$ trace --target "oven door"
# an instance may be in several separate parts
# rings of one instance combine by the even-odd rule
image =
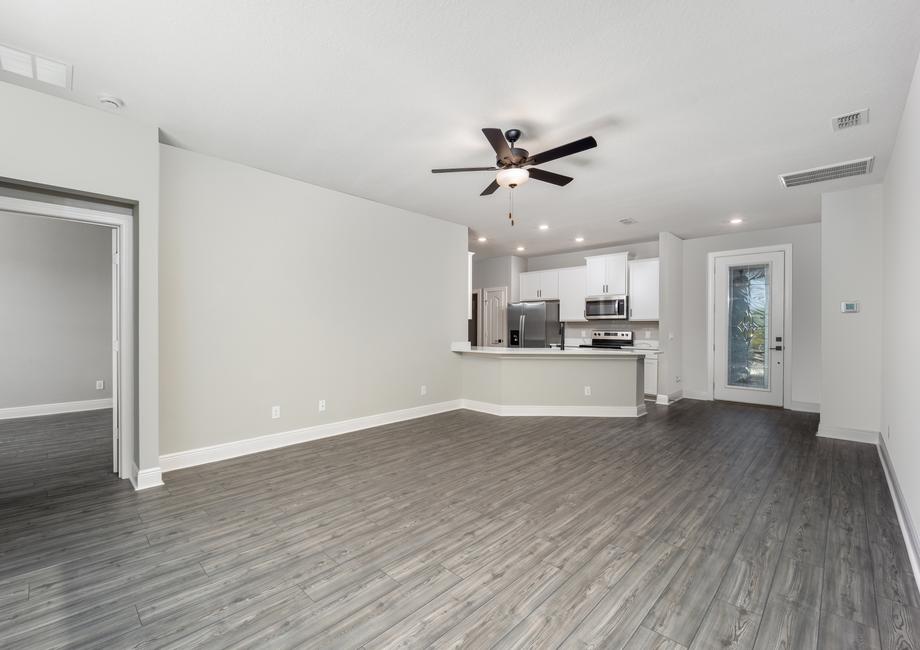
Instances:
[[[627,319],[627,298],[624,296],[599,296],[597,297],[590,297],[586,299],[584,316],[585,315],[586,320],[602,320]]]

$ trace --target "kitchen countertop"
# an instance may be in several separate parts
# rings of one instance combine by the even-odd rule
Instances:
[[[632,358],[645,356],[648,350],[609,350],[593,348],[572,348],[568,347],[564,350],[557,348],[528,348],[474,347],[467,349],[453,351],[463,354],[468,354],[494,356],[554,357],[625,357]]]

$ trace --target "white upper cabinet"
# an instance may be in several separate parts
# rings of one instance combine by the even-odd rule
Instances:
[[[528,273],[520,273],[520,300],[538,300],[540,288],[540,273],[536,272]]]
[[[586,257],[586,295],[590,296],[597,295],[627,295],[628,259],[628,253],[621,253],[598,256]]]
[[[584,317],[586,280],[586,266],[558,269],[558,288],[560,304],[560,321],[585,321]]]
[[[559,279],[557,270],[526,272],[520,274],[520,300],[524,301],[531,300],[554,300],[559,298]]]
[[[629,261],[629,290],[628,294],[629,306],[629,319],[639,321],[659,321],[659,258],[652,258]]]

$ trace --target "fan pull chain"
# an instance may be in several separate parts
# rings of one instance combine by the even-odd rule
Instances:
[[[513,193],[514,189],[510,187],[509,194],[509,212],[508,217],[510,221],[511,226],[514,227],[513,206]]]

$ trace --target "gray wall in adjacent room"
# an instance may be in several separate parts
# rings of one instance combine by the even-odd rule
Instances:
[[[0,212],[0,396],[0,408],[102,399],[111,397],[111,229],[101,226],[4,212]],[[105,381],[105,390],[96,390],[95,385],[100,379]]]

